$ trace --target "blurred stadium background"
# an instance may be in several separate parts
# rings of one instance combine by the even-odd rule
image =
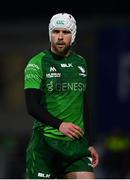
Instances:
[[[93,0],[84,4],[84,2],[74,4],[69,2],[55,2],[45,5],[44,2],[18,2],[6,1],[2,2],[0,9],[0,96],[0,178],[6,178],[13,179],[24,178],[25,166],[25,151],[31,132],[33,119],[27,115],[24,99],[23,82],[23,75],[24,69],[29,59],[35,54],[44,49],[49,48],[48,29],[48,24],[52,15],[59,12],[67,12],[73,14],[77,21],[78,29],[76,41],[73,47],[74,50],[88,59],[89,67],[89,90],[88,88],[91,121],[93,122],[93,126],[95,137],[95,144],[100,155],[100,164],[95,170],[97,178],[130,178],[130,92],[130,9],[128,5],[125,1],[121,2],[115,1],[106,1],[102,2]]]

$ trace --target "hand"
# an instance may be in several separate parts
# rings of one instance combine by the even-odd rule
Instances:
[[[63,124],[62,122],[59,128],[59,131],[63,133],[65,135],[73,139],[78,139],[82,137],[83,137],[84,133],[82,129],[78,126],[72,123],[67,122],[63,122]]]
[[[93,146],[91,146],[87,149],[91,152],[92,160],[93,167],[96,167],[99,163],[99,156],[96,150]]]

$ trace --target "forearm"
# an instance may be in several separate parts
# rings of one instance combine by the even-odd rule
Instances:
[[[25,96],[27,111],[29,115],[30,115],[39,121],[45,124],[47,124],[55,128],[59,129],[59,125],[60,126],[62,122],[63,121],[51,115],[46,109],[42,107],[40,103],[41,95],[41,91],[36,89],[26,89],[25,92]]]

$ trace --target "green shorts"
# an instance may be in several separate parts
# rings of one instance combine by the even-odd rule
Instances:
[[[77,140],[69,141],[65,141],[44,136],[42,131],[37,129],[36,129],[32,131],[32,136],[31,138],[27,149],[26,160],[26,174],[27,178],[32,179],[40,179],[38,178],[46,179],[59,178],[63,178],[65,174],[69,173],[70,172],[81,172],[79,171],[93,172],[92,161],[92,159],[89,150],[88,152],[88,147],[87,140],[84,138]]]

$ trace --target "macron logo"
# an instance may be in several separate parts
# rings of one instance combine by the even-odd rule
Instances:
[[[50,72],[56,72],[56,68],[54,67],[50,67]]]

